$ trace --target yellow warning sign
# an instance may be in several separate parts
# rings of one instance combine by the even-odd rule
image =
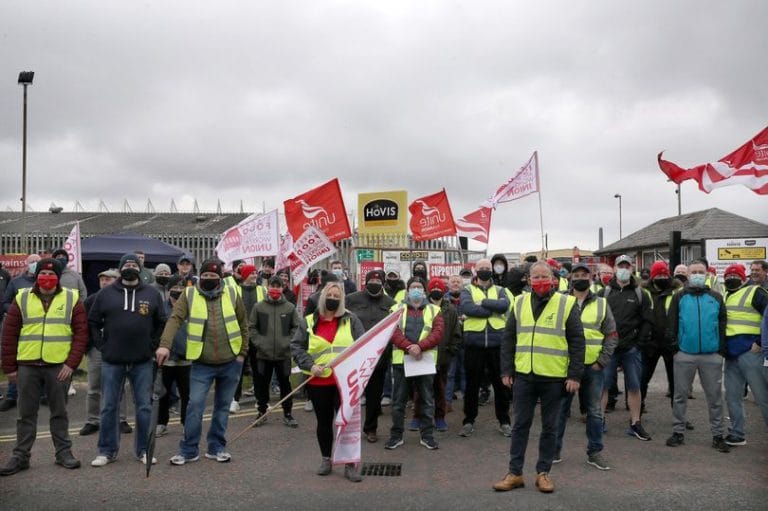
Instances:
[[[718,260],[745,260],[766,259],[766,247],[720,247],[718,250]]]

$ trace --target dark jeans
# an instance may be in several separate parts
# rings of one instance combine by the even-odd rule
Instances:
[[[180,412],[181,424],[185,425],[187,407],[189,402],[191,365],[184,365],[174,366],[164,365],[161,370],[162,372],[162,381],[165,391],[159,401],[158,425],[167,425],[169,421],[169,411],[171,404],[171,399],[172,395],[171,390],[173,383],[176,383],[180,397],[181,405]]]
[[[587,454],[591,455],[603,450],[603,413],[601,405],[601,400],[603,388],[603,370],[594,371],[591,367],[586,367],[581,380],[580,390],[584,390],[584,404],[587,409],[586,433],[588,441]],[[559,416],[556,449],[556,453],[561,453],[563,441],[567,423],[567,416],[573,400],[574,394],[567,393],[562,399]]]
[[[487,367],[488,377],[494,389],[495,415],[500,424],[510,424],[509,407],[509,398],[508,389],[502,384],[500,374],[500,348],[484,348],[466,347],[464,355],[466,378],[466,392],[464,398],[464,415],[463,424],[474,423],[478,414],[478,394],[484,371]]]
[[[446,365],[437,365],[437,371],[433,379],[434,413],[434,419],[444,419],[446,415],[446,387],[448,371],[450,366],[450,361]],[[421,399],[417,390],[414,394],[414,418],[418,418],[421,414]]]
[[[669,352],[661,352],[657,351],[655,354],[651,355],[642,354],[643,365],[641,379],[641,390],[642,402],[645,403],[649,383],[653,376],[659,359],[663,357],[667,379],[667,392],[672,394],[674,390],[674,354]]]
[[[403,364],[392,364],[393,381],[392,415],[392,425],[390,433],[392,438],[402,438],[404,431],[405,410],[410,389],[418,392],[422,399],[421,415],[419,414],[421,438],[428,438],[433,436],[434,428],[434,418],[433,375],[425,375],[406,378]]]
[[[364,395],[366,400],[365,411],[365,420],[363,430],[366,433],[377,431],[378,423],[378,417],[382,414],[381,401],[385,384],[385,378],[388,372],[390,365],[389,360],[380,359],[380,360],[373,372],[364,391]]]
[[[245,373],[245,369],[246,365],[244,362],[243,365],[241,372],[240,378],[236,387],[234,395],[234,401],[240,401],[242,394],[242,386],[243,380]],[[254,383],[254,387],[255,389],[255,385]]]
[[[48,395],[48,404],[50,413],[49,426],[57,458],[71,450],[72,443],[68,433],[69,422],[66,408],[67,392],[71,381],[61,382],[56,379],[62,364],[41,366],[19,365],[17,373],[18,405],[17,434],[17,441],[13,451],[13,456],[21,460],[29,461],[30,457],[30,452],[36,438],[38,413],[43,392]]]
[[[257,401],[257,407],[260,412],[265,413],[268,407],[270,396],[270,390],[273,372],[276,374],[277,379],[280,390],[280,397],[281,399],[290,394],[291,390],[290,376],[291,366],[291,359],[281,360],[251,359],[252,368],[252,372],[255,384],[254,388]],[[290,415],[292,411],[292,399],[289,398],[282,403],[282,406],[284,415]]]
[[[542,427],[539,443],[539,453],[536,468],[537,473],[550,471],[556,448],[558,417],[564,392],[564,381],[539,381],[527,380],[517,374],[513,386],[513,395],[514,421],[510,447],[510,453],[509,472],[515,475],[522,475],[526,450],[531,426],[537,401],[541,399],[541,421]]]
[[[331,457],[334,437],[334,425],[335,417],[340,405],[340,397],[336,385],[315,385],[307,384],[306,387],[308,395],[313,404],[314,412],[316,416],[317,424],[316,434],[322,457]]]

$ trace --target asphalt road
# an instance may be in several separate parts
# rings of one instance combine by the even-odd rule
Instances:
[[[32,453],[31,469],[13,476],[0,478],[0,508],[4,511],[18,510],[141,509],[382,509],[483,510],[517,508],[533,509],[768,510],[768,429],[751,397],[744,403],[748,419],[748,444],[725,454],[712,450],[704,397],[697,383],[694,400],[689,401],[689,417],[697,429],[686,434],[686,445],[673,449],[663,444],[671,432],[671,413],[663,388],[663,366],[659,367],[652,386],[644,425],[654,438],[646,443],[625,435],[628,413],[622,410],[609,414],[604,453],[613,469],[603,472],[585,464],[586,437],[576,409],[568,425],[562,463],[553,468],[551,476],[556,486],[555,494],[543,495],[533,487],[539,425],[533,425],[526,463],[526,488],[498,494],[490,486],[507,472],[509,440],[497,432],[492,406],[481,407],[475,435],[467,439],[456,436],[462,420],[461,402],[453,403],[457,411],[448,414],[449,432],[436,434],[441,448],[431,452],[418,445],[418,432],[406,432],[405,445],[394,451],[383,450],[383,442],[362,445],[364,463],[402,463],[401,477],[366,477],[362,483],[352,484],[343,478],[343,467],[336,467],[333,474],[324,478],[314,475],[320,457],[314,434],[314,414],[303,412],[300,401],[294,406],[299,428],[293,430],[282,425],[279,412],[269,418],[266,425],[249,431],[229,448],[233,456],[231,463],[221,464],[205,459],[178,468],[167,461],[176,452],[181,433],[178,417],[173,418],[169,434],[157,440],[158,463],[147,480],[144,466],[130,456],[133,435],[122,435],[123,450],[117,462],[102,468],[92,468],[89,463],[97,454],[97,436],[80,437],[76,434],[84,421],[85,389],[82,384],[69,405],[74,454],[83,461],[82,469],[70,471],[54,465],[53,448],[47,430],[47,408],[41,407],[39,436]],[[15,437],[15,412],[0,413],[0,463],[4,464],[11,454]],[[229,419],[230,438],[253,420],[253,397],[243,401],[243,410]],[[385,438],[390,422],[388,407],[378,429]]]

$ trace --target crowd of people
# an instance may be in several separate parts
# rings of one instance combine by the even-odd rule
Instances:
[[[300,305],[288,271],[265,259],[260,267],[234,260],[228,273],[219,259],[204,260],[197,269],[190,256],[180,257],[175,274],[165,263],[148,270],[141,250],[123,255],[116,268],[99,273],[99,291],[88,296],[80,275],[66,268],[69,255],[61,248],[48,257],[28,256],[26,271],[14,279],[0,273],[4,288],[1,366],[9,381],[0,411],[17,410],[17,442],[0,475],[8,476],[29,468],[40,402],[48,402],[56,463],[70,470],[79,467],[68,431],[67,397],[74,372],[88,356],[87,417],[79,435],[98,435],[98,454],[90,465],[103,468],[117,459],[122,434],[135,431],[132,456],[146,465],[158,461],[148,454],[148,438],[166,434],[171,407],[179,408],[183,432],[172,466],[199,461],[205,403],[213,386],[213,409],[203,455],[222,464],[231,460],[226,438],[229,415],[239,411],[246,365],[252,376],[258,419],[268,412],[271,388],[280,389],[284,425],[295,429],[290,374],[294,363],[306,377],[307,411],[314,411],[321,461],[316,474],[325,476],[333,471],[334,418],[341,401],[330,362],[391,312],[402,309],[401,320],[366,386],[363,437],[369,443],[379,442],[381,407],[392,404],[391,423],[383,447],[391,451],[406,444],[406,431],[417,432],[419,445],[431,451],[439,448],[435,433],[449,430],[445,418],[456,398],[463,397],[463,420],[458,436],[469,439],[475,432],[480,405],[492,399],[499,433],[510,439],[509,469],[492,487],[499,492],[524,487],[523,466],[535,408],[540,405],[541,423],[535,485],[543,493],[553,492],[552,465],[563,462],[563,439],[574,396],[586,426],[586,463],[602,471],[611,469],[603,442],[607,413],[616,410],[618,374],[623,375],[628,435],[641,441],[653,440],[642,422],[649,382],[660,359],[664,361],[673,426],[665,445],[675,449],[685,444],[685,432],[694,428],[686,414],[695,374],[699,375],[708,409],[713,448],[722,453],[747,443],[742,396],[749,388],[768,426],[768,262],[753,261],[749,271],[739,263],[727,266],[720,280],[704,258],[671,269],[664,260],[638,272],[633,258],[619,256],[613,266],[531,259],[513,269],[500,253],[452,276],[429,278],[428,263],[416,260],[406,281],[396,271],[370,270],[359,291],[338,260],[317,275],[318,290]],[[358,465],[347,463],[343,475],[352,482],[362,481]],[[133,398],[135,430],[126,419],[125,395]],[[157,426],[151,424],[152,399],[160,400]],[[408,421],[408,402],[413,402],[413,417]]]

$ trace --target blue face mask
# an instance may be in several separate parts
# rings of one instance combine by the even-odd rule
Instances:
[[[617,280],[623,282],[627,282],[630,280],[631,274],[631,270],[627,268],[617,268],[615,273],[616,277]]]
[[[562,269],[558,271],[560,272],[559,273],[560,277],[566,278],[568,274],[568,272],[566,269]]]
[[[689,276],[688,282],[691,287],[702,288],[705,286],[706,279],[706,275],[702,274],[693,274]]]
[[[420,302],[424,300],[426,296],[422,288],[411,288],[408,292],[409,299],[413,302]]]

